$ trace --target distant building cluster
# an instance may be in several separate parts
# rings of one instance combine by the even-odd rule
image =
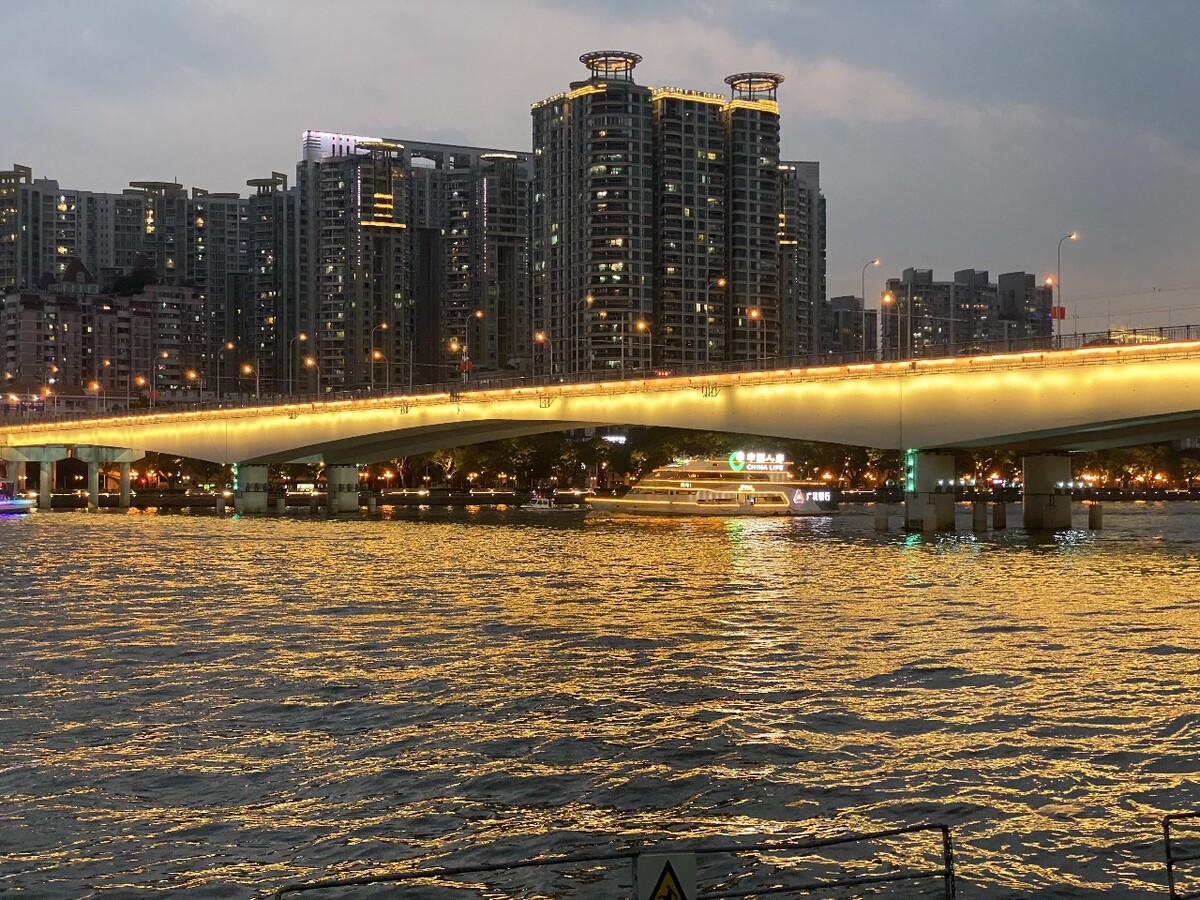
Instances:
[[[826,299],[825,212],[818,162],[782,160],[777,96],[782,76],[758,72],[731,75],[727,95],[636,83],[637,53],[602,51],[582,55],[587,77],[532,105],[532,153],[316,131],[305,132],[294,179],[279,171],[248,180],[249,196],[213,193],[172,183],[135,181],[119,195],[67,189],[21,165],[0,173],[0,284],[5,390],[116,399],[328,392],[405,386],[496,373],[575,375],[673,370],[690,365],[874,350],[876,321],[859,297]],[[943,335],[979,341],[1010,326],[1024,334],[1047,325],[1040,288],[976,285],[944,290],[926,270],[909,270],[889,287],[923,347],[936,346]],[[885,346],[905,346],[888,306],[880,316]]]

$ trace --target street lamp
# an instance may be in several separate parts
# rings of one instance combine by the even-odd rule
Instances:
[[[448,345],[450,352],[459,354],[459,365],[460,377],[463,384],[466,384],[471,364],[468,352],[468,347],[466,343],[456,338],[452,338]]]
[[[202,377],[198,371],[193,369],[189,369],[183,374],[186,380],[196,384],[199,392],[199,402],[203,402],[203,393],[204,387]]]
[[[151,368],[151,380],[149,394],[149,404],[151,409],[154,409],[158,382],[159,359],[165,360],[169,358],[169,351],[162,350],[156,353]]]
[[[575,372],[591,371],[593,358],[591,351],[592,333],[588,327],[589,313],[594,302],[594,296],[589,293],[582,298],[576,305],[580,315],[576,319],[574,348],[575,356]],[[586,348],[584,337],[586,335]]]
[[[235,342],[231,340],[227,340],[218,354],[217,363],[217,398],[219,402],[222,396],[222,365],[225,361],[228,353],[236,348]]]
[[[646,333],[648,344],[648,348],[649,368],[653,369],[653,340],[651,326],[645,320],[638,320],[635,324],[635,329]]]
[[[260,383],[260,372],[257,367],[249,363],[244,363],[241,368],[241,372],[245,376],[253,375],[255,380],[255,397],[256,401],[261,400]]]
[[[881,264],[881,259],[875,258],[864,264],[862,268],[861,301],[862,305],[861,310],[861,333],[862,337],[861,354],[861,361],[866,361],[866,356],[867,345],[866,338],[866,304],[865,281],[865,274],[868,267],[879,267]]]
[[[1058,302],[1057,307],[1054,311],[1054,316],[1059,347],[1061,348],[1061,322],[1065,314],[1065,309],[1062,304],[1061,287],[1061,251],[1062,245],[1066,240],[1076,241],[1079,236],[1078,232],[1073,231],[1061,237],[1058,242],[1057,253],[1057,267],[1056,278],[1058,294]]]
[[[723,275],[706,283],[704,301],[704,362],[707,366],[711,361],[710,322],[712,317],[709,296],[710,289],[714,286],[723,290],[729,282]]]
[[[884,306],[895,305],[895,300],[894,295],[889,291],[881,293],[880,303],[881,321]],[[899,311],[897,307],[896,312],[896,326],[895,330],[896,344],[896,358],[899,359]],[[881,340],[880,355],[882,359],[882,342]]]
[[[535,343],[541,344],[545,347],[548,355],[548,373],[549,377],[553,377],[554,369],[554,350],[553,341],[549,339],[545,331],[537,331],[534,336]]]
[[[390,327],[386,321],[373,327],[370,333],[369,342],[371,346],[369,370],[369,383],[370,389],[373,393],[375,386],[375,364],[380,359],[387,359],[381,352],[377,357],[376,353],[378,352],[374,346],[374,335],[376,331],[385,331]]]
[[[308,335],[304,332],[300,332],[289,341],[288,352],[288,381],[287,386],[288,394],[291,395],[294,389],[293,378],[295,367],[296,350],[291,346],[298,343],[305,343],[308,339]]]
[[[373,374],[375,364],[382,360],[385,364],[385,393],[390,393],[390,365],[387,364],[387,358],[383,351],[374,348],[371,355],[372,359],[372,372]]]
[[[93,379],[88,386],[88,390],[94,392],[95,396],[95,409],[98,414],[100,407],[100,398],[103,391],[103,387],[99,381]]]
[[[757,308],[751,308],[747,310],[747,317],[756,321],[759,334],[759,345],[760,355],[758,358],[765,366],[765,344],[764,319],[761,310]]]
[[[314,357],[309,356],[304,359],[304,364],[306,368],[310,368],[315,370],[316,380],[316,391],[319,396],[321,392],[321,376],[319,364]]]

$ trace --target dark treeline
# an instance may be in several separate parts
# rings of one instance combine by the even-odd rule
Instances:
[[[564,488],[612,488],[627,484],[677,457],[721,457],[736,449],[784,453],[793,461],[797,478],[822,481],[848,489],[870,489],[898,480],[902,461],[896,451],[722,433],[660,428],[631,428],[623,433],[623,442],[571,433],[553,433],[479,444],[396,458],[363,467],[363,485],[372,489],[468,488],[527,489],[549,486]],[[1074,477],[1098,486],[1182,488],[1200,486],[1200,449],[1182,449],[1173,442],[1072,455]],[[231,467],[151,453],[140,467],[141,482],[176,488],[201,485],[226,486],[231,482]],[[1020,481],[1021,451],[1008,450],[957,450],[957,476],[984,484],[995,480]],[[272,466],[272,480],[289,484],[320,484],[324,478],[321,465]]]

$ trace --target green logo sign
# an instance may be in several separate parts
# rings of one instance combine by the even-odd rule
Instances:
[[[744,451],[739,450],[731,453],[728,459],[728,464],[731,470],[735,472],[740,472],[744,470],[746,465],[746,460]]]

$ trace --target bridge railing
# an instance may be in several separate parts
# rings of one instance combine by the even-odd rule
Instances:
[[[272,896],[278,900],[290,895],[343,888],[393,885],[388,895],[433,898],[468,895],[507,898],[546,895],[632,897],[639,855],[667,853],[677,860],[682,856],[697,864],[696,900],[731,900],[772,895],[794,896],[847,888],[872,890],[895,885],[904,892],[892,896],[956,898],[953,844],[948,826],[923,823],[886,830],[821,839],[779,838],[768,841],[685,846],[639,846],[608,852],[547,856],[486,865],[413,867],[397,872],[327,878],[282,885]],[[920,842],[921,835],[933,835],[935,842]]]
[[[464,392],[672,377],[717,375],[915,360],[924,360],[1079,349],[1089,347],[1115,347],[1200,341],[1200,324],[1139,329],[1110,329],[1106,331],[983,342],[941,343],[913,346],[911,354],[887,347],[875,350],[784,356],[696,364],[616,369],[563,374],[483,373],[463,379],[408,385],[388,391],[383,388],[233,397],[194,401],[164,400],[155,409],[144,406],[128,408],[116,401],[104,401],[91,395],[61,396],[43,400],[0,394],[0,424],[14,425],[104,417],[143,416],[157,412],[200,411],[298,405],[395,397],[456,396]]]
[[[1165,816],[1162,823],[1168,887],[1170,900],[1195,900],[1200,897],[1200,836],[1192,832],[1183,839],[1177,833],[1180,828],[1200,829],[1200,812],[1175,813]],[[1189,875],[1193,890],[1185,891],[1179,886],[1185,874]]]

